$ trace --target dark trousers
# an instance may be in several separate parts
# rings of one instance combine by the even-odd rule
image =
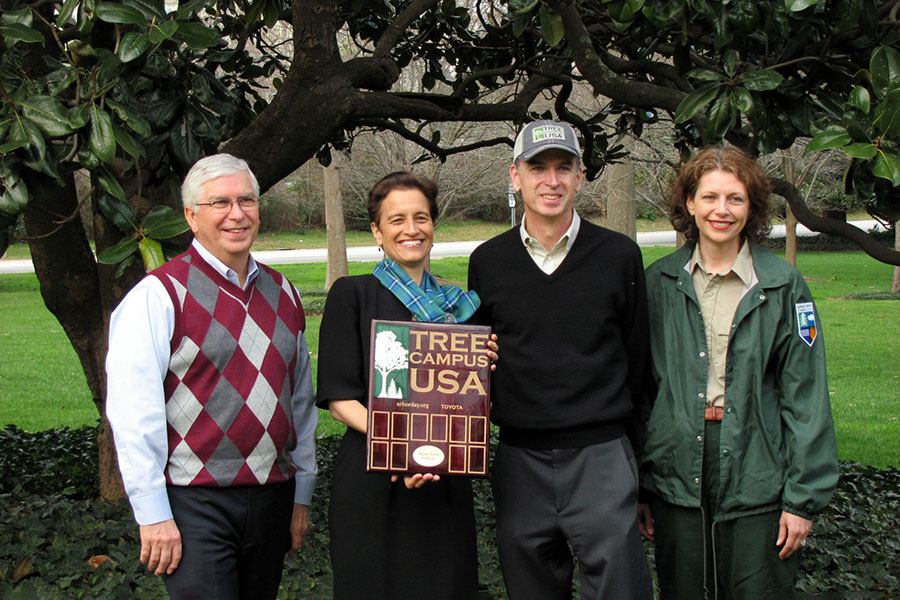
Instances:
[[[784,561],[778,558],[779,547],[775,546],[782,511],[778,510],[716,523],[712,521],[719,489],[719,444],[720,422],[708,421],[705,433],[701,509],[688,508],[670,504],[655,496],[650,502],[655,529],[656,565],[662,600],[779,600],[792,597],[799,558],[799,551]]]
[[[163,577],[170,598],[174,600],[214,599],[219,600],[262,600],[275,598],[281,578],[285,553],[290,547],[290,525],[293,509],[294,480],[281,484],[225,488],[182,486],[168,486],[168,493],[175,521],[181,533],[183,554],[180,564],[172,575]]]
[[[510,600],[570,600],[572,596],[573,550],[578,561],[582,599],[641,600],[652,598],[651,580],[637,524],[637,466],[628,438],[623,437],[582,448],[547,450],[532,450],[499,444],[491,474],[496,513],[498,546],[504,580]]]

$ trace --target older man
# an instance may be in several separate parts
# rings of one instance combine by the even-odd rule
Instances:
[[[510,173],[514,189],[521,193],[525,211],[521,225],[488,241],[475,250],[469,263],[469,287],[483,299],[476,320],[492,326],[502,345],[501,363],[493,376],[491,417],[499,427],[499,444],[493,466],[493,486],[500,560],[510,600],[571,599],[573,562],[570,546],[578,560],[582,598],[636,600],[651,598],[650,576],[638,529],[637,464],[627,432],[635,409],[644,405],[643,383],[648,353],[647,305],[641,254],[636,244],[626,237],[580,219],[572,206],[583,181],[579,146],[572,128],[563,122],[539,121],[527,124],[517,136]]]
[[[308,509],[315,481],[315,432],[317,421],[305,335],[305,317],[296,288],[279,273],[255,261],[249,252],[259,228],[259,184],[245,161],[223,153],[198,160],[181,185],[185,216],[195,236],[190,248],[144,278],[126,296],[111,316],[107,369],[108,378],[107,414],[114,433],[122,479],[140,529],[141,559],[154,574],[162,575],[171,598],[259,599],[276,597],[286,551],[298,549],[309,526]]]

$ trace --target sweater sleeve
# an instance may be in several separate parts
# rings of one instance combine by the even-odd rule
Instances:
[[[649,344],[649,319],[646,283],[640,250],[635,246],[628,275],[630,292],[628,318],[623,328],[623,338],[628,358],[627,384],[631,397],[633,408],[632,417],[627,430],[639,464],[643,453],[645,426],[651,412],[653,397],[650,393],[649,379],[651,375]]]
[[[834,428],[826,375],[824,342],[819,316],[808,288],[799,273],[795,273],[789,296],[784,298],[782,331],[780,339],[778,373],[781,396],[781,418],[787,444],[787,471],[782,498],[784,510],[805,518],[822,511],[829,503],[838,479],[838,461]],[[814,316],[815,336],[810,345],[799,333],[801,312],[807,314],[811,310]]]

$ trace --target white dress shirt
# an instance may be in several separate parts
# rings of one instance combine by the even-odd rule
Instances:
[[[524,213],[520,226],[520,234],[523,242],[529,254],[539,268],[547,274],[553,273],[566,257],[579,231],[581,219],[576,211],[572,208],[573,216],[569,228],[549,251],[535,238],[530,235],[526,230]]]
[[[157,277],[144,277],[125,297],[112,314],[110,322],[109,347],[106,361],[107,381],[106,413],[112,426],[123,482],[138,524],[148,525],[171,519],[172,513],[167,493],[164,472],[168,459],[166,407],[163,384],[168,370],[171,338],[174,330],[174,306],[162,282]],[[289,454],[296,469],[295,503],[309,505],[316,477],[315,436],[318,417],[311,380],[311,368],[305,335],[298,336],[298,358],[294,371],[293,415],[297,445]],[[240,287],[237,273],[216,258],[195,239],[192,245],[206,262],[231,282]],[[259,269],[251,254],[244,289],[257,277]]]

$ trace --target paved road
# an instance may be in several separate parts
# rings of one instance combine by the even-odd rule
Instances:
[[[327,252],[325,248],[265,251],[254,252],[254,256],[262,262],[269,265],[323,262],[327,261]],[[468,256],[483,241],[465,241],[461,242],[439,242],[434,244],[431,255],[432,259],[460,256]],[[637,241],[640,246],[675,246],[675,231],[660,231],[656,232],[638,232]],[[348,261],[379,261],[383,256],[377,246],[347,247]],[[28,273],[33,272],[32,260],[0,260],[0,273]],[[866,231],[880,225],[874,220],[864,220],[851,222]],[[775,225],[770,237],[784,237],[786,228],[782,225]],[[798,226],[798,235],[803,236],[818,235],[803,226]]]

